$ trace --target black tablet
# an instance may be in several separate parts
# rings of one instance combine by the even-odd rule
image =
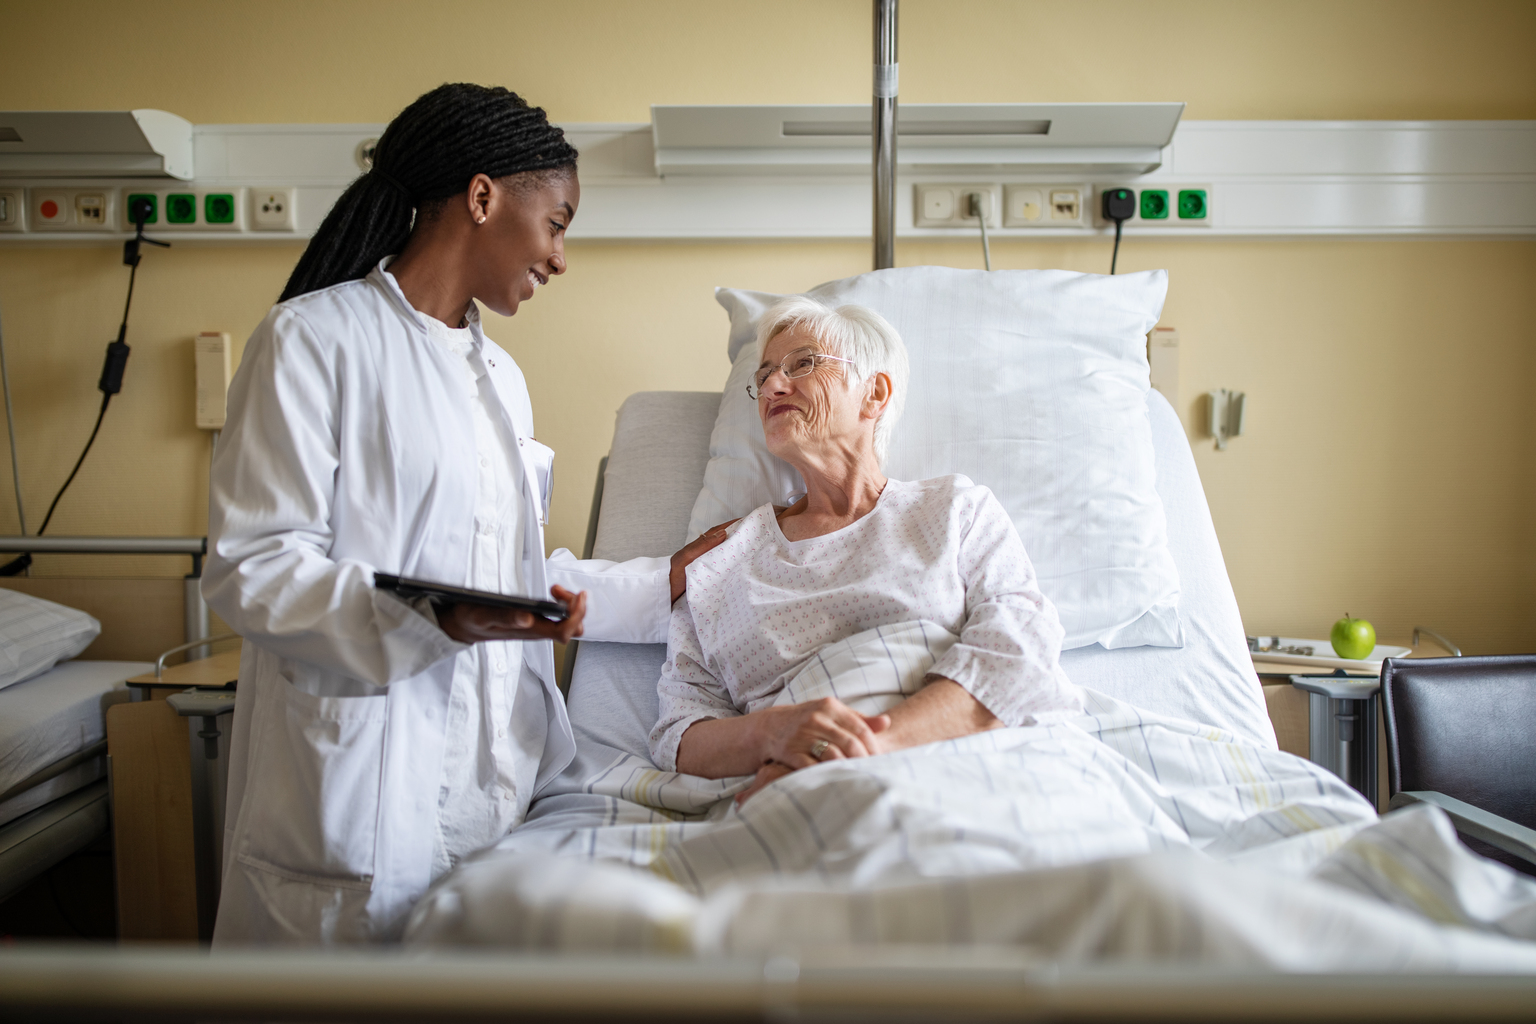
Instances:
[[[390,591],[407,600],[426,596],[436,605],[467,604],[528,611],[550,621],[559,622],[567,618],[568,612],[565,606],[555,601],[481,591],[445,584],[407,578],[376,572],[374,580],[376,588]]]

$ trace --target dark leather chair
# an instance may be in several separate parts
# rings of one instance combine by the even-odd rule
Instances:
[[[1438,805],[1449,814],[1464,842],[1477,852],[1536,876],[1536,655],[1385,660],[1381,676],[1388,745],[1390,808],[1423,801]]]

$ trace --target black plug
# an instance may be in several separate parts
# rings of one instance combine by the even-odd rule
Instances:
[[[1110,275],[1115,274],[1122,230],[1124,221],[1134,216],[1136,209],[1136,192],[1123,188],[1112,188],[1104,191],[1101,195],[1101,209],[1103,218],[1115,222],[1116,233]]]
[[[154,213],[154,204],[148,197],[138,196],[130,203],[128,212],[130,220],[135,224],[135,236],[125,241],[123,249],[123,264],[136,269],[141,259],[140,246],[144,243],[169,248],[171,244],[144,237],[144,228],[147,221]]]

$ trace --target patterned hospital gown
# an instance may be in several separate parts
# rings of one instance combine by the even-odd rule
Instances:
[[[928,619],[961,638],[932,667],[931,674],[956,681],[1006,725],[1025,725],[1045,711],[1081,711],[1082,692],[1067,679],[1058,662],[1063,633],[1055,608],[1038,588],[1033,568],[1010,518],[989,489],[957,475],[916,482],[889,481],[872,511],[851,525],[823,536],[792,542],[785,538],[769,505],[742,519],[727,540],[688,567],[685,597],[673,608],[667,657],[659,685],[659,719],[649,739],[655,765],[673,771],[681,736],[696,721],[744,715],[768,706],[799,669],[822,647],[874,627]]]

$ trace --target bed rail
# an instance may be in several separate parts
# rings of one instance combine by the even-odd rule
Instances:
[[[232,950],[213,955],[190,949],[44,947],[0,948],[0,999],[13,1013],[83,1020],[153,1019],[157,1021],[370,1019],[451,1021],[520,1020],[899,1020],[1210,1021],[1255,1020],[1528,1020],[1536,993],[1536,978],[1429,974],[1321,975],[1191,968],[1175,962],[1084,968],[1043,963],[1022,950],[985,947],[840,948],[759,958],[525,954],[499,950],[406,951]]]
[[[0,552],[71,554],[188,555],[192,560],[191,572],[184,578],[184,637],[189,643],[209,636],[209,612],[201,593],[202,561],[207,552],[207,537],[130,537],[0,536]],[[209,650],[206,646],[198,648],[188,656],[194,659],[208,656]]]

